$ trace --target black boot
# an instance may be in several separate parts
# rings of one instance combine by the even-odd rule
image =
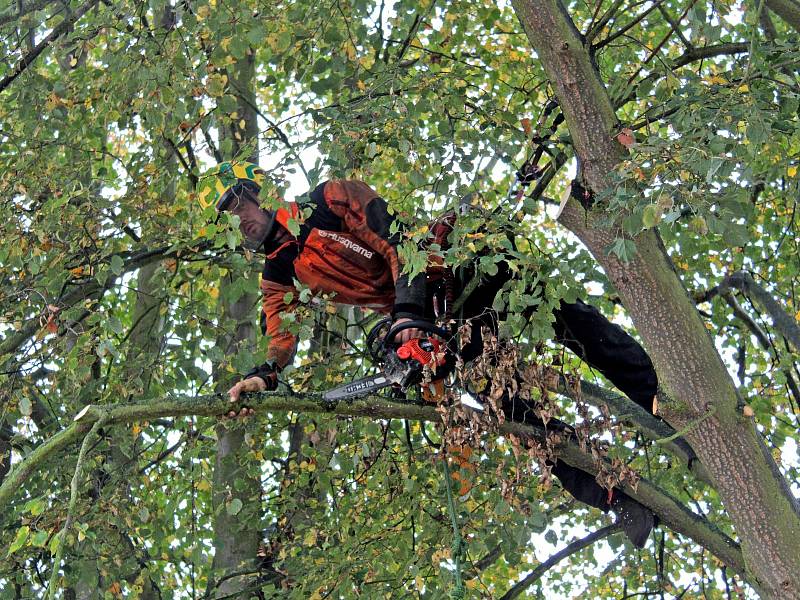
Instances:
[[[651,530],[657,524],[657,520],[654,514],[647,508],[628,496],[615,490],[613,499],[611,503],[611,509],[618,517],[617,522],[621,524],[622,529],[633,545],[640,549],[644,547]]]

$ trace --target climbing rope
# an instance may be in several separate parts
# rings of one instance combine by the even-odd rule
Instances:
[[[466,597],[465,588],[461,575],[461,566],[464,555],[465,545],[459,529],[455,504],[452,489],[452,481],[447,459],[446,455],[442,462],[442,467],[444,471],[449,515],[450,517],[453,530],[454,538],[451,550],[452,557],[455,567],[455,586],[449,596],[451,600],[462,600]]]

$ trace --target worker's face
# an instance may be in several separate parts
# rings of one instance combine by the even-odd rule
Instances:
[[[234,214],[239,217],[239,228],[245,240],[244,246],[248,249],[258,251],[263,244],[270,225],[270,217],[249,194],[242,194],[232,200],[226,210]]]

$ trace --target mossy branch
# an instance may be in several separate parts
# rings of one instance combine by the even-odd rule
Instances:
[[[87,406],[77,415],[69,427],[48,440],[17,464],[0,487],[0,510],[5,510],[15,491],[21,489],[24,482],[45,460],[86,436],[102,418],[104,425],[130,423],[171,416],[218,416],[244,404],[259,413],[292,411],[380,419],[398,418],[422,421],[439,421],[441,417],[432,403],[423,405],[393,401],[380,397],[372,396],[336,404],[324,402],[319,394],[297,394],[280,391],[248,395],[245,402],[233,405],[221,394],[192,398],[170,398],[145,404],[130,404],[113,407]],[[636,490],[626,483],[620,486],[624,492],[652,510],[672,530],[688,537],[709,550],[731,569],[744,576],[745,570],[741,550],[736,543],[705,518],[694,513],[675,498],[646,480],[639,480]],[[597,474],[598,468],[595,459],[588,453],[581,450],[576,443],[566,442],[558,447],[560,459],[590,474]],[[507,420],[499,429],[500,434],[513,433],[521,437],[544,440],[547,432],[543,429]]]
[[[58,534],[60,541],[57,549],[47,590],[47,600],[52,600],[55,596],[56,586],[61,563],[63,559],[64,551],[67,544],[67,535],[73,523],[80,482],[86,455],[90,445],[105,422],[105,418],[103,417],[96,421],[82,442],[70,487],[70,498],[68,506],[67,515],[63,528]]]

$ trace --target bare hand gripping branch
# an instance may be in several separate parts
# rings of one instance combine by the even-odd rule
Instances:
[[[0,511],[10,502],[13,495],[45,459],[85,438],[97,422],[102,420],[109,425],[135,422],[170,416],[218,416],[230,410],[231,405],[224,395],[210,395],[198,398],[169,398],[153,403],[103,407],[91,405],[86,407],[76,416],[71,425],[48,440],[17,464],[0,487]],[[683,534],[709,550],[731,569],[744,576],[745,569],[741,551],[736,543],[705,518],[691,511],[679,501],[646,480],[640,480],[636,491],[626,484],[621,486],[624,492],[657,514],[663,523],[677,533]],[[437,421],[441,419],[434,405],[421,405],[393,402],[381,397],[368,397],[332,406],[322,401],[318,394],[296,394],[281,392],[265,392],[249,396],[246,404],[258,412],[294,411],[310,413],[325,413],[374,419],[400,418],[423,421]],[[594,458],[574,443],[566,442],[559,446],[559,459],[590,474],[596,474],[598,469]],[[499,433],[512,433],[525,438],[544,440],[545,430],[507,420],[499,429]]]

